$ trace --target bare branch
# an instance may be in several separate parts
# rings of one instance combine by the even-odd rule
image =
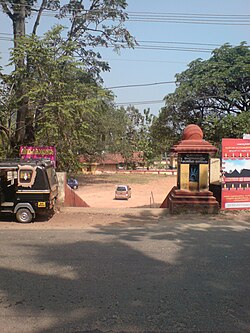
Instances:
[[[36,20],[34,24],[33,31],[32,30],[32,35],[35,35],[37,30],[37,28],[40,23],[40,19],[43,11],[47,3],[47,0],[43,0],[38,12]]]
[[[14,15],[13,15],[5,2],[3,2],[5,1],[1,2],[1,7],[2,5],[3,10],[10,18],[12,21],[14,19]]]
[[[78,18],[78,15],[81,10],[79,11],[79,9],[77,10],[76,10],[75,14],[74,12],[71,28],[69,34],[69,38],[67,39],[71,40],[74,34],[75,26],[76,22]],[[81,7],[82,3],[82,0],[81,1],[79,4]],[[86,19],[85,20],[86,22]]]
[[[1,124],[0,125],[0,133],[1,131],[5,132],[6,135],[9,136],[9,131],[10,133],[9,129]]]

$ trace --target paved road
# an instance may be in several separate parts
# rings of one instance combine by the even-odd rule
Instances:
[[[151,332],[155,333],[164,332],[250,332],[250,216],[241,221],[186,217],[181,219],[174,217],[156,215],[152,219],[144,216],[130,215],[127,219],[114,217],[113,224],[99,224],[102,214],[96,215],[94,224],[85,226],[86,215],[82,213],[62,216],[78,220],[77,229],[48,228],[36,230],[36,224],[15,228],[15,223],[9,228],[6,223],[0,225],[0,333],[54,333]]]

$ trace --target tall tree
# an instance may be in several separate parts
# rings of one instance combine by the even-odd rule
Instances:
[[[161,110],[158,120],[155,125],[162,129],[162,135],[171,140],[180,134],[185,126],[189,123],[195,123],[203,127],[209,132],[209,128],[216,122],[223,122],[225,127],[228,122],[224,118],[230,116],[233,121],[243,112],[249,114],[250,108],[250,52],[249,48],[244,42],[237,46],[233,46],[226,44],[213,51],[210,59],[204,61],[200,59],[195,60],[189,64],[188,69],[181,73],[176,75],[176,83],[177,87],[174,93],[170,94],[165,97],[165,107]],[[224,135],[230,135],[230,127],[223,131]],[[221,135],[217,135],[216,140],[220,140]]]
[[[110,92],[102,88],[90,74],[85,71],[81,63],[77,62],[72,55],[67,55],[68,48],[75,47],[72,43],[69,47],[60,36],[61,27],[57,27],[50,31],[42,40],[35,36],[31,37],[23,37],[22,42],[22,47],[20,46],[14,50],[12,60],[15,64],[19,57],[24,58],[28,56],[32,57],[32,64],[28,75],[23,75],[22,87],[26,93],[22,96],[29,101],[28,105],[30,110],[32,110],[31,117],[26,119],[26,127],[30,126],[29,134],[33,133],[33,137],[30,136],[27,143],[37,145],[56,145],[60,162],[60,168],[67,170],[67,165],[71,165],[72,170],[77,164],[77,154],[85,150],[86,152],[88,146],[93,146],[92,128],[92,124],[99,119],[99,114],[113,101],[113,97]],[[13,73],[12,79],[14,84],[15,80],[17,69]],[[15,109],[15,103],[10,106]]]
[[[150,109],[144,110],[142,114],[140,111],[133,106],[130,106],[126,108],[122,107],[119,109],[115,110],[116,120],[115,119],[116,125],[112,127],[111,132],[113,140],[113,143],[111,147],[112,150],[121,153],[127,162],[131,160],[134,152],[142,152],[142,156],[141,156],[144,160],[145,165],[149,165],[152,160],[154,156],[153,148],[150,131],[154,116],[150,113]]]
[[[151,129],[155,116],[154,116],[150,113],[150,109],[144,109],[141,119],[140,125],[138,131],[138,150],[143,152],[143,159],[146,166],[149,167],[152,163],[154,159],[154,157],[156,157],[155,151],[152,140]]]
[[[139,110],[133,106],[128,106],[127,108],[121,107],[119,111],[123,113],[124,117],[123,131],[122,131],[118,141],[117,148],[123,156],[128,163],[129,161],[133,155],[133,151],[134,152],[139,150],[138,142],[139,144],[139,132],[140,130],[143,117]]]
[[[53,12],[58,20],[68,21],[64,43],[69,46],[65,51],[65,56],[77,56],[82,63],[85,71],[94,77],[100,79],[100,72],[104,70],[109,70],[109,65],[101,59],[101,54],[95,50],[96,46],[113,47],[116,49],[126,46],[133,47],[135,42],[133,38],[127,30],[124,25],[127,15],[125,11],[127,4],[125,0],[92,0],[88,1],[78,0],[71,0],[61,5],[59,0],[44,0],[40,1],[32,0],[3,0],[0,4],[4,13],[9,17],[12,22],[14,41],[14,49],[19,50],[23,43],[22,38],[26,35],[25,26],[26,19],[37,13],[31,33],[34,37],[37,33],[37,30],[44,13]],[[34,138],[33,130],[29,123],[33,116],[32,111],[29,106],[28,92],[24,89],[23,80],[28,78],[33,69],[33,55],[15,57],[15,84],[14,88],[17,99],[15,143],[19,145]]]

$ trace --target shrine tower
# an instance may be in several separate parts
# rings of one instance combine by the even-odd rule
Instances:
[[[192,212],[213,213],[217,213],[219,209],[219,205],[209,188],[210,157],[216,153],[218,149],[208,142],[203,139],[203,133],[200,127],[191,123],[184,129],[182,139],[178,144],[172,147],[171,151],[177,154],[177,186],[173,187],[161,205],[160,208],[169,208],[170,213]]]

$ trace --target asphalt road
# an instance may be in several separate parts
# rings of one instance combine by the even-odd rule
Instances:
[[[240,221],[227,219],[222,220],[205,217],[187,217],[180,218],[165,216],[157,216],[152,219],[130,215],[126,221],[116,216],[113,224],[100,224],[101,214],[95,217],[95,224],[84,226],[85,214],[74,214],[71,218],[82,222],[82,226],[72,229],[48,228],[36,230],[36,223],[29,226],[7,228],[1,223],[0,232],[0,333],[56,333],[151,332],[155,333],[164,332],[250,332],[250,216]]]

